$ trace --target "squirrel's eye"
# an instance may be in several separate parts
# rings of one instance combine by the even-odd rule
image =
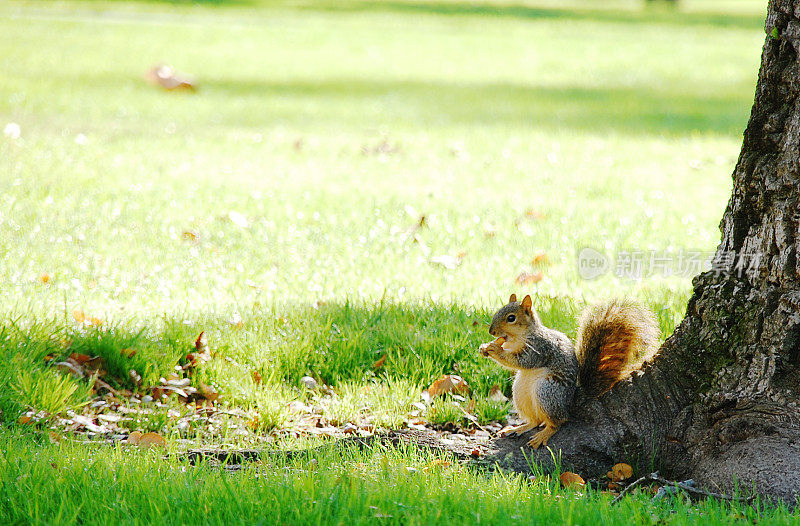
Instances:
[[[507,319],[507,322],[511,323],[515,322],[516,318],[517,317],[513,314],[511,315],[509,315]]]

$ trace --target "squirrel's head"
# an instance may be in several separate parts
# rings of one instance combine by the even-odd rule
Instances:
[[[530,295],[526,295],[522,301],[517,301],[516,295],[512,294],[507,304],[499,309],[494,315],[489,329],[489,333],[496,337],[502,336],[508,340],[523,337],[528,333],[531,327],[539,324],[538,316],[532,306],[532,300]]]

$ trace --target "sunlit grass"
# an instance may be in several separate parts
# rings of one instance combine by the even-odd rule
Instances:
[[[3,432],[0,522],[193,523],[364,523],[506,522],[509,517],[559,523],[726,523],[736,516],[780,523],[792,520],[782,509],[758,516],[758,511],[714,504],[657,503],[642,495],[609,509],[607,495],[565,493],[546,480],[447,466],[433,469],[428,452],[371,450],[258,465],[232,479],[206,465],[196,468],[131,451],[48,443],[47,424],[86,403],[92,379],[73,379],[52,365],[74,353],[103,357],[107,382],[140,398],[171,373],[205,330],[213,358],[192,373],[192,385],[208,384],[221,393],[216,408],[232,412],[213,429],[183,416],[194,409],[175,400],[145,403],[122,427],[163,433],[174,452],[190,444],[261,445],[286,449],[321,444],[324,438],[286,432],[305,418],[292,408],[309,406],[322,425],[360,424],[382,429],[404,426],[411,410],[435,424],[465,423],[465,407],[483,424],[506,418],[509,404],[486,400],[493,385],[510,395],[509,373],[476,354],[492,312],[512,293],[532,292],[544,322],[574,337],[579,310],[602,297],[636,297],[656,311],[664,338],[680,323],[696,268],[673,269],[673,276],[651,265],[663,255],[675,266],[683,253],[711,254],[753,94],[763,30],[763,7],[754,2],[681,2],[678,10],[643,8],[639,2],[319,2],[235,2],[6,2],[0,6],[0,126],[18,123],[21,137],[0,136],[0,384],[0,421],[13,424],[24,411],[46,412],[50,419],[23,426],[44,445]],[[163,60],[198,77],[198,93],[165,93],[143,82],[143,72]],[[441,374],[461,374],[472,389],[464,401],[449,399],[419,406],[419,393]],[[592,281],[578,275],[576,255],[585,246],[609,256],[609,272]],[[640,279],[620,278],[626,251],[641,259],[646,274]],[[542,273],[539,282],[516,283],[520,272]],[[308,375],[327,390],[311,391],[301,384]],[[77,322],[73,310],[101,326]]]
[[[154,8],[146,17],[93,16],[86,2],[46,12],[14,2],[5,6],[0,45],[0,116],[21,126],[21,139],[0,141],[2,184],[0,276],[6,292],[0,300],[6,312],[54,313],[79,308],[110,318],[195,317],[200,313],[227,315],[277,303],[354,299],[465,301],[491,307],[515,288],[514,279],[541,250],[551,261],[536,289],[545,294],[592,298],[623,292],[641,296],[651,290],[686,291],[688,277],[635,281],[608,277],[592,282],[580,281],[575,271],[575,253],[582,246],[594,246],[612,257],[619,251],[713,250],[718,238],[717,223],[729,192],[729,180],[752,95],[762,33],[759,28],[620,24],[578,16],[530,17],[428,16],[378,9],[362,12],[277,9],[273,11],[172,11]],[[163,93],[142,82],[145,69],[163,59],[198,76],[201,90],[195,95]],[[451,271],[429,263],[430,256],[465,254],[459,267]],[[405,233],[418,219],[405,211],[410,206],[427,220],[416,244]],[[516,226],[514,221],[530,208],[539,215]],[[230,211],[245,215],[244,228],[229,220]],[[47,286],[37,280],[42,272],[53,276]]]
[[[512,292],[533,292],[545,322],[574,336],[577,313],[586,304],[608,296],[636,296],[656,310],[665,337],[681,319],[695,268],[656,270],[650,260],[667,254],[673,267],[682,253],[711,254],[752,92],[762,32],[747,15],[695,13],[690,2],[676,12],[645,12],[633,5],[578,6],[486,4],[486,14],[460,3],[240,4],[210,8],[143,3],[63,2],[51,5],[12,2],[1,7],[0,30],[0,124],[18,123],[21,137],[0,139],[0,311],[6,315],[4,349],[11,357],[25,352],[26,367],[44,370],[43,356],[62,358],[73,352],[102,357],[118,388],[136,389],[127,372],[135,369],[145,387],[168,375],[204,330],[216,356],[192,378],[218,388],[223,402],[260,412],[264,429],[280,424],[286,403],[305,397],[298,380],[307,374],[338,390],[343,399],[327,410],[333,420],[348,420],[358,409],[359,389],[371,385],[391,401],[381,412],[386,425],[397,423],[411,387],[422,388],[441,374],[459,372],[480,400],[497,384],[509,394],[508,374],[475,353],[491,312]],[[143,82],[144,70],[163,59],[198,76],[197,94],[164,93]],[[577,273],[576,253],[588,245],[609,257],[608,273],[592,281]],[[1,396],[7,421],[31,403],[17,390]],[[643,279],[622,278],[622,255],[633,252],[645,266]],[[76,324],[75,311],[102,321],[100,329]],[[514,281],[521,272],[541,273],[541,281],[521,285]]]
[[[29,439],[3,437],[1,444],[3,468],[0,519],[3,523],[174,524],[290,523],[359,524],[382,522],[397,524],[436,524],[443,523],[498,524],[513,520],[562,524],[728,524],[732,519],[763,524],[790,524],[797,519],[784,508],[747,507],[710,501],[692,505],[679,498],[654,501],[645,493],[635,492],[616,507],[608,507],[611,496],[595,490],[578,492],[561,488],[549,477],[539,476],[532,480],[520,475],[470,469],[421,449],[372,447],[364,450],[338,448],[289,459],[277,457],[264,460],[233,476],[209,465],[192,466],[178,460],[163,460],[162,454],[102,446],[89,448],[68,443],[34,445]],[[38,449],[35,458],[28,454],[30,446]]]

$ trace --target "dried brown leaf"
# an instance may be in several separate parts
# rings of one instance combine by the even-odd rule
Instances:
[[[539,252],[532,258],[531,263],[534,266],[541,266],[545,265],[549,262],[549,258],[545,252]]]
[[[198,394],[202,396],[206,400],[212,402],[218,399],[220,395],[214,388],[203,383],[200,383],[198,391]]]
[[[193,230],[186,230],[182,232],[182,239],[186,241],[197,242],[198,242],[200,238],[200,234],[197,231]]]
[[[69,360],[61,362],[55,363],[54,366],[63,372],[71,374],[78,378],[83,378],[85,374],[82,367],[74,361]]]
[[[77,309],[72,311],[72,315],[76,322],[87,327],[100,327],[103,322],[100,318],[89,316],[82,311]]]
[[[157,433],[152,432],[148,432],[140,436],[136,442],[136,445],[143,449],[160,448],[166,448],[166,440],[162,436]]]
[[[584,479],[577,474],[572,472],[565,472],[560,475],[560,480],[563,487],[568,488],[579,489],[584,487],[585,483]]]
[[[498,384],[496,384],[491,387],[488,398],[492,401],[500,403],[507,402],[508,398],[504,394]]]
[[[201,332],[196,339],[194,346],[198,353],[204,353],[209,352],[208,341],[204,331]]]
[[[384,366],[385,363],[387,358],[387,354],[384,353],[373,365],[373,369],[378,369]]]
[[[171,66],[165,64],[161,64],[153,67],[145,73],[145,80],[149,83],[170,91],[193,91],[197,90],[194,78],[186,74],[175,71]]]
[[[452,270],[456,269],[462,262],[464,256],[460,254],[456,256],[444,255],[434,256],[430,258],[430,263],[436,265],[444,267],[445,269]]]
[[[628,464],[624,463],[618,463],[613,466],[611,472],[611,479],[615,482],[620,482],[628,479],[633,476],[633,471],[632,467]]]
[[[540,272],[526,272],[522,271],[515,279],[515,282],[520,285],[531,285],[540,282],[543,278],[543,274]]]
[[[440,396],[447,393],[462,394],[469,394],[469,386],[463,378],[457,375],[444,375],[433,382],[427,390],[428,394],[432,397]]]
[[[91,357],[85,354],[75,353],[71,353],[69,357],[71,359],[76,362],[78,363],[76,364],[82,365],[90,361]]]
[[[539,220],[544,219],[545,215],[543,213],[532,208],[529,208],[515,219],[514,224],[517,228],[524,222],[529,221],[535,221]]]
[[[446,460],[440,459],[436,459],[426,464],[422,469],[422,473],[429,473],[443,470],[449,468],[452,464],[451,462]]]

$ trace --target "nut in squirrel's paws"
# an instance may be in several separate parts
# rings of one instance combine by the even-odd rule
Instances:
[[[487,356],[492,353],[502,352],[502,346],[506,341],[504,337],[499,337],[491,342],[485,343],[480,345],[479,351],[483,356]]]

